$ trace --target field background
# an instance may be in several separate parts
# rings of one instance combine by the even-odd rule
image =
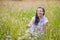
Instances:
[[[46,11],[45,13],[45,16],[47,16],[49,21],[49,24],[47,28],[47,33],[46,34],[44,34],[40,38],[33,38],[33,37],[29,39],[29,38],[27,39],[26,40],[60,40],[60,0],[15,0],[15,1],[8,0],[6,1],[6,0],[3,0],[3,1],[2,0],[0,1],[0,40],[5,40],[6,39],[6,36],[10,35],[11,36],[10,40],[17,40],[19,36],[19,37],[21,36],[24,35],[25,31],[27,30],[27,25],[30,21],[32,17],[35,15],[36,9],[37,7],[41,6],[41,7],[44,7]],[[25,40],[25,39],[24,40]]]

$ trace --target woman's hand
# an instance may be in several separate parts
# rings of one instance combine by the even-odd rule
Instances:
[[[27,28],[30,28],[32,26],[28,25],[27,24]]]

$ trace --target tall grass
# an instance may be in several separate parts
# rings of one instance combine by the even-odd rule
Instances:
[[[5,9],[7,8],[0,8],[0,40],[5,40],[6,36],[6,35],[10,35],[11,36],[11,40],[17,40],[18,36],[20,36],[24,35],[24,34],[27,29],[27,27],[26,27],[30,20],[31,20],[32,16],[36,15],[35,14],[35,8],[34,7],[29,9],[30,10],[26,10],[17,8],[11,8],[13,7],[9,8]],[[52,3],[48,4],[46,7],[45,5],[46,12],[45,13],[47,14],[44,14],[48,17],[49,23],[49,24],[47,28],[47,33],[42,35],[41,37],[37,38],[34,39],[37,40],[60,40],[60,24],[59,26],[60,18],[59,20],[60,16],[60,11],[59,13],[60,9],[59,7],[58,9],[58,7],[55,3]],[[33,36],[32,38],[29,40],[32,40]],[[27,40],[28,40],[28,39],[27,38]]]

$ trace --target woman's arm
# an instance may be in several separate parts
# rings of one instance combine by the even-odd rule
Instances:
[[[28,25],[27,25],[29,29],[34,23],[34,17],[32,17],[32,18]]]
[[[46,33],[48,24],[48,22],[47,22],[43,25],[43,29],[44,33]]]

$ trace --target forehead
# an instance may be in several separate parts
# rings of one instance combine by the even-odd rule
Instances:
[[[37,10],[42,10],[43,12],[43,9],[41,8],[37,8]]]

